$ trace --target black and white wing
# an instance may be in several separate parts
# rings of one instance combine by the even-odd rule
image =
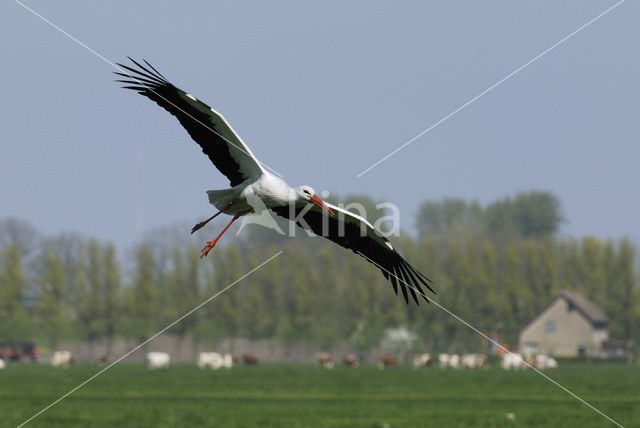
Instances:
[[[199,144],[204,152],[216,167],[221,172],[229,179],[232,187],[237,185],[249,178],[257,178],[264,173],[264,169],[247,146],[228,123],[223,116],[201,101],[170,83],[152,66],[148,62],[144,61],[148,68],[129,58],[139,69],[120,64],[119,66],[128,71],[123,73],[115,72],[127,80],[116,80],[128,85],[123,88],[132,89],[154,101],[177,118],[195,142]]]
[[[430,280],[411,266],[393,247],[389,240],[379,234],[367,220],[346,210],[324,202],[335,213],[334,217],[329,216],[315,205],[309,204],[303,207],[284,206],[271,208],[278,215],[293,221],[300,227],[311,231],[315,234],[326,238],[345,248],[349,249],[363,257],[380,269],[385,278],[390,280],[396,295],[399,286],[407,303],[408,303],[408,291],[417,305],[418,303],[417,291],[428,303],[429,301],[420,285],[423,285],[435,293],[429,284]]]

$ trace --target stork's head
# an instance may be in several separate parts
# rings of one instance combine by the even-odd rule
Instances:
[[[333,211],[316,195],[315,191],[312,187],[305,185],[296,188],[296,195],[299,200],[309,202],[314,204],[333,217],[334,215]]]

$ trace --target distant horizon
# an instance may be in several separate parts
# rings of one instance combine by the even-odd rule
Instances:
[[[0,217],[0,224],[11,218],[26,222],[45,238],[53,238],[65,234],[74,234],[87,239],[95,238],[104,243],[113,243],[119,251],[126,251],[132,249],[138,244],[159,231],[169,231],[181,242],[189,242],[197,246],[201,244],[203,237],[216,234],[219,228],[215,223],[193,235],[189,232],[193,224],[203,219],[199,218],[177,220],[161,225],[153,226],[143,230],[139,235],[124,242],[118,242],[109,237],[103,237],[89,233],[84,233],[78,230],[45,231],[29,221],[13,216]],[[559,239],[580,239],[586,237],[594,237],[605,242],[610,240],[614,242],[618,242],[627,239],[636,247],[637,243],[630,235],[617,236],[600,236],[588,233],[577,235],[570,232],[566,227],[571,221],[565,217],[560,223],[560,229],[553,235]],[[416,218],[419,212],[416,211],[411,218],[408,228],[406,220],[401,223],[401,235],[407,234],[414,238],[418,236],[418,231],[416,227]],[[229,233],[219,244],[233,243],[240,228],[240,224],[234,224],[231,228]],[[501,198],[483,204],[475,200],[464,200],[469,203],[478,202],[484,208],[491,203],[503,199]],[[427,200],[420,202],[441,202],[445,199],[462,199],[460,198],[446,197],[439,200]],[[250,223],[246,225],[252,228],[261,226]],[[347,195],[347,197],[361,197],[369,195]],[[527,190],[510,195],[504,195],[510,198]],[[342,200],[347,201],[342,195],[336,195]],[[389,237],[392,241],[399,238]],[[240,230],[240,236],[245,233]],[[561,202],[561,213],[563,211]],[[301,234],[305,233],[300,229]]]

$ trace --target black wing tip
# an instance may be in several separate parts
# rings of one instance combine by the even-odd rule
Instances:
[[[422,284],[428,288],[428,290],[437,295],[436,291],[429,285],[434,283],[433,282],[433,281],[427,277],[407,263],[406,264],[407,268],[414,274],[415,274],[417,278]]]
[[[400,257],[397,263],[393,265],[389,271],[389,275],[393,285],[396,279],[403,293],[407,306],[409,302],[407,287],[416,305],[419,305],[420,299],[418,299],[417,294],[419,294],[427,303],[431,303],[429,299],[421,286],[421,284],[434,294],[437,294],[430,285],[433,283],[430,279],[415,269],[410,264]],[[397,292],[396,285],[393,289]]]
[[[415,303],[419,306],[419,300],[416,294],[416,291],[422,296],[424,297],[424,293],[419,284],[415,279],[408,268],[404,265],[401,264],[400,266],[407,286]]]
[[[393,267],[393,277],[397,279],[399,283],[399,287],[402,292],[404,298],[406,303],[408,304],[409,302],[406,283],[405,282],[402,278],[401,272],[399,268],[397,267]]]
[[[145,67],[139,62],[128,56],[127,57],[137,68],[120,63],[115,63],[118,68],[118,71],[114,71],[114,74],[124,77],[128,79],[133,79],[135,83],[149,89],[158,89],[167,86],[172,86],[172,84],[160,73],[144,59],[142,60],[149,68]]]

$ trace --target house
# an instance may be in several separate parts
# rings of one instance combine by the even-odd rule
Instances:
[[[608,338],[608,319],[598,307],[579,293],[566,291],[562,291],[554,300],[531,320],[521,331],[519,337],[519,345],[521,352],[525,355],[544,354],[569,357],[580,356],[598,356],[602,350],[602,345]]]

